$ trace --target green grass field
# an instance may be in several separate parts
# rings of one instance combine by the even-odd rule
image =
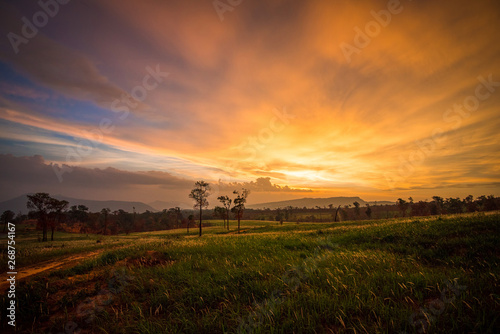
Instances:
[[[488,214],[326,223],[285,223],[281,226],[275,222],[257,221],[242,221],[242,234],[235,233],[236,222],[232,221],[230,231],[223,230],[222,225],[205,228],[201,239],[194,228],[188,237],[185,230],[176,230],[104,237],[57,233],[55,242],[38,243],[36,232],[25,231],[19,226],[16,238],[18,271],[29,270],[56,262],[62,265],[19,280],[16,288],[18,332],[39,333],[424,333],[498,333],[500,329],[500,216],[499,212]],[[2,293],[1,330],[8,330],[5,311],[9,300]],[[0,266],[7,267],[5,239],[1,239],[2,255]]]

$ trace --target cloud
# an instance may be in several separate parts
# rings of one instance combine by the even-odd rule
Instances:
[[[239,189],[244,188],[254,192],[274,192],[297,193],[303,193],[312,192],[312,189],[308,189],[292,188],[287,185],[282,186],[275,184],[271,184],[271,177],[260,177],[255,180],[257,181],[243,182],[232,182],[226,183],[220,182],[214,186],[218,187],[223,191],[241,190]]]
[[[112,167],[104,168],[88,168],[73,166],[58,166],[46,163],[43,157],[39,155],[28,157],[18,157],[8,154],[0,154],[0,182],[3,200],[27,193],[43,191],[77,198],[96,199],[115,199],[140,200],[145,197],[144,201],[154,200],[164,197],[164,188],[176,192],[183,192],[187,194],[194,181],[177,177],[165,172],[153,171],[135,172],[120,170]],[[61,172],[61,168],[65,168],[63,182],[59,182],[56,171]],[[169,197],[175,197],[175,194],[170,194]]]
[[[10,154],[0,154],[0,185],[2,190],[0,201],[12,198],[26,193],[43,192],[68,196],[76,198],[107,200],[111,199],[130,200],[137,200],[145,202],[151,202],[159,199],[176,200],[185,197],[188,203],[187,197],[194,184],[195,180],[175,176],[168,172],[154,171],[126,171],[111,167],[103,168],[88,168],[68,165],[62,166],[46,162],[42,156],[17,157]],[[225,183],[220,181],[207,179],[212,185],[214,190],[230,193],[234,190],[246,188],[254,192],[271,192],[292,193],[311,192],[311,189],[299,189],[272,184],[269,177],[249,182],[231,182]],[[59,182],[57,174],[63,172],[63,181]]]
[[[3,38],[1,43],[0,60],[8,63],[35,82],[72,98],[91,101],[100,106],[109,108],[113,101],[127,93],[108,79],[86,55],[73,49],[58,43],[40,31],[34,37],[29,39],[26,44],[21,44],[17,53],[13,49],[8,39]],[[0,8],[5,17],[0,24],[0,32],[4,35],[13,32],[21,36],[21,28],[24,23],[21,19],[22,15],[15,8],[10,5],[3,3]]]
[[[171,75],[146,101],[149,113],[139,113],[115,124],[115,130],[104,137],[103,144],[120,151],[112,158],[122,162],[120,169],[136,167],[140,163],[167,160],[162,169],[178,172],[184,168],[186,178],[209,177],[216,180],[218,174],[226,182],[282,194],[310,187],[336,191],[380,194],[387,189],[386,173],[397,174],[403,160],[420,148],[415,142],[431,139],[434,130],[441,129],[448,138],[409,176],[398,182],[397,188],[416,189],[446,176],[447,186],[478,183],[491,184],[498,181],[498,158],[490,158],[499,150],[498,119],[499,89],[455,129],[443,117],[444,112],[474,93],[480,75],[500,80],[497,65],[500,54],[497,32],[500,28],[498,1],[440,3],[428,1],[401,1],[403,8],[348,64],[339,44],[354,42],[356,26],[361,28],[374,19],[371,12],[386,9],[387,1],[246,1],[225,15],[225,20],[221,22],[210,1],[175,2],[93,1],[91,2],[93,26],[88,26],[90,11],[78,5],[57,17],[57,27],[71,31],[71,37],[57,29],[43,31],[25,47],[19,58],[3,54],[3,61],[25,73],[33,82],[75,98],[101,103],[119,97],[123,87],[131,88],[143,75],[145,65],[157,64]],[[0,110],[0,117],[11,122],[66,136],[81,137],[81,130],[96,128],[101,118],[110,116],[109,106],[82,122],[71,107],[63,116],[51,114],[49,106],[44,112],[18,101]],[[273,127],[274,109],[283,107],[295,117],[278,129]],[[85,158],[84,166],[108,166],[103,153]],[[43,95],[34,88],[30,91],[12,90],[5,100],[21,94],[41,99]],[[18,28],[20,14],[16,14],[2,26]],[[44,139],[39,135],[33,141],[54,145],[56,136]],[[4,131],[4,139],[20,139],[13,131]],[[272,184],[271,180],[279,184],[288,184],[290,190]],[[65,162],[64,155],[50,161]],[[186,163],[171,163],[174,158]],[[264,183],[260,177],[272,177]]]

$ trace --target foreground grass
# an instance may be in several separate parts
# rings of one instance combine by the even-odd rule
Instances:
[[[242,222],[242,234],[234,234],[234,223],[229,233],[220,227],[205,228],[203,237],[185,236],[185,231],[157,232],[105,238],[97,245],[95,240],[74,239],[80,243],[67,240],[66,252],[73,254],[101,247],[106,249],[101,255],[68,268],[44,274],[18,284],[18,330],[22,332],[51,333],[166,333],[301,333],[393,333],[406,332],[497,333],[499,329],[500,299],[499,268],[500,214],[332,223],[287,224],[280,226],[270,222]],[[22,251],[31,249],[34,257],[45,259],[45,253],[37,250],[35,241],[26,241],[18,246]],[[4,296],[2,303],[2,328],[6,329],[4,312],[8,301]],[[58,250],[50,256],[59,256]]]

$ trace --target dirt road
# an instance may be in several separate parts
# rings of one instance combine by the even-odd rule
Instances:
[[[49,261],[45,261],[41,263],[24,267],[17,270],[16,280],[16,284],[20,281],[43,272],[50,270],[56,270],[68,267],[71,265],[75,265],[81,260],[86,260],[94,257],[102,253],[105,250],[99,250],[82,254],[78,254],[54,260]],[[0,282],[0,292],[5,295],[10,283],[6,279]]]

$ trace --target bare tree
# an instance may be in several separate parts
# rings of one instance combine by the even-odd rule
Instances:
[[[197,181],[195,184],[195,188],[191,190],[189,197],[195,200],[194,209],[199,208],[200,212],[199,231],[199,236],[203,235],[202,234],[202,210],[204,207],[208,207],[209,203],[207,199],[210,194],[211,189],[209,184],[204,181]]]
[[[237,197],[233,200],[234,206],[232,210],[236,213],[236,215],[238,222],[238,233],[240,233],[240,221],[243,215],[243,214],[245,207],[246,200],[250,192],[248,189],[243,188],[242,192],[234,191],[233,193],[237,195]]]

